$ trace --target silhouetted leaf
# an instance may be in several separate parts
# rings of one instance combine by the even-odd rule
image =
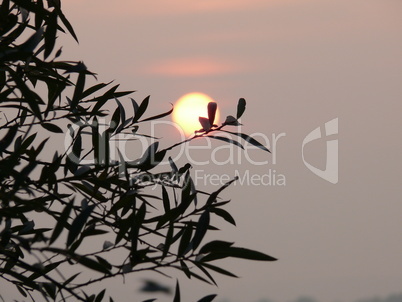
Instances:
[[[47,130],[51,132],[58,133],[63,133],[63,130],[58,126],[54,124],[50,123],[41,123],[41,126]]]
[[[209,102],[207,106],[208,112],[208,116],[209,124],[212,126],[214,124],[215,116],[217,108],[217,103],[215,102]]]
[[[265,151],[270,152],[270,150],[268,149],[256,140],[250,136],[246,134],[236,132],[232,132],[224,130],[221,130],[221,131],[235,135],[236,135],[242,138],[249,143]]]
[[[112,269],[112,265],[105,259],[101,257],[96,255],[95,258],[96,256],[97,261],[107,269],[110,270]]]
[[[165,240],[162,257],[162,259],[164,259],[168,253],[171,245],[172,243],[172,239],[174,232],[174,225],[172,222],[169,226],[168,231],[166,235]]]
[[[57,27],[57,15],[55,11],[53,11],[48,15],[47,22],[46,30],[44,34],[45,44],[45,48],[44,57],[47,58],[51,53],[53,51],[56,39]]]
[[[104,95],[95,98],[91,100],[91,102],[95,102],[95,105],[92,110],[92,114],[97,114],[99,113],[99,109],[110,99],[111,99],[115,97],[114,95],[116,90],[119,86],[120,85],[116,85],[114,86],[103,94]]]
[[[106,240],[107,241],[104,241],[102,249],[105,250],[106,250],[114,246],[115,245],[111,242]]]
[[[44,29],[45,28],[41,27],[25,42],[21,45],[20,46],[20,50],[27,53],[32,53],[40,42],[41,41],[44,30]]]
[[[131,239],[132,237],[131,244],[131,256],[135,255],[136,251],[137,253],[137,248],[138,236],[140,228],[144,220],[146,212],[146,205],[147,204],[143,203],[134,217],[134,220],[132,221],[131,234]]]
[[[112,81],[108,83],[100,83],[93,86],[85,90],[82,94],[82,98],[86,98],[88,96],[105,87],[109,85]]]
[[[66,27],[67,29],[76,41],[78,42],[78,39],[73,29],[73,28],[70,23],[64,15],[61,10],[59,5],[55,4],[58,2],[54,1],[54,5],[56,12],[57,10],[58,15],[63,23]]]
[[[237,108],[237,112],[236,116],[238,120],[243,114],[245,110],[246,106],[246,102],[244,98],[240,98],[238,102]]]
[[[170,209],[170,202],[168,193],[165,187],[165,186],[162,185],[162,192],[163,204],[165,212],[166,214]]]
[[[39,272],[35,272],[31,274],[28,278],[31,280],[34,280],[42,276],[46,275],[50,272],[56,268],[65,261],[61,260],[54,263],[51,263],[47,265],[42,267]]]
[[[193,250],[196,250],[206,233],[209,226],[210,216],[209,211],[207,208],[202,214],[197,224],[196,230],[194,236],[192,240],[192,246]]]
[[[56,284],[49,282],[44,282],[40,284],[42,285],[42,286],[48,294],[52,299],[55,299],[56,295]]]
[[[228,222],[236,226],[235,220],[233,218],[230,213],[223,209],[214,207],[214,208],[211,209],[211,213],[212,212],[216,214],[224,219]]]
[[[11,126],[8,130],[7,134],[1,139],[0,144],[0,154],[10,145],[14,138],[18,130],[18,125]]]
[[[101,302],[103,300],[105,293],[106,289],[103,289],[96,297],[95,302]]]
[[[241,149],[245,149],[244,148],[240,143],[236,141],[226,137],[218,136],[209,135],[208,137],[223,141],[229,143],[233,144],[241,148]]]
[[[206,296],[196,302],[209,302],[213,301],[216,296],[218,295],[215,294],[210,295]]]
[[[105,274],[109,274],[111,272],[105,266],[94,260],[88,257],[81,255],[76,255],[72,258],[75,260],[79,263],[91,269]]]
[[[150,117],[139,121],[139,122],[143,122],[153,120],[162,118],[169,115],[173,112],[173,108],[168,111],[164,113]]]
[[[202,254],[206,254],[215,251],[225,250],[229,248],[233,245],[233,242],[228,242],[219,240],[215,240],[206,244],[200,249],[199,253]]]
[[[150,96],[147,96],[141,103],[137,110],[136,109],[135,114],[132,122],[133,124],[137,122],[145,112],[148,106],[149,102]]]
[[[199,117],[199,121],[201,125],[203,130],[206,132],[208,132],[211,128],[212,124],[211,126],[209,119],[204,117]]]
[[[227,115],[225,122],[224,121],[223,125],[229,125],[236,126],[243,125],[241,124],[240,124],[236,118],[230,115],[228,117]]]
[[[178,249],[178,256],[180,257],[185,256],[185,254],[191,250],[192,246],[190,243],[191,239],[192,233],[193,228],[191,224],[186,224],[183,234],[182,234]]]
[[[84,65],[81,67],[84,69],[80,71],[78,77],[75,87],[74,93],[73,96],[71,103],[71,108],[74,109],[76,108],[79,102],[83,97],[83,93],[85,84],[86,72],[86,68],[84,64],[82,63],[80,64]]]
[[[230,247],[223,249],[219,250],[215,250],[209,254],[204,257],[203,257],[201,261],[206,262],[229,257],[236,258],[261,261],[276,261],[277,259],[275,258],[260,252],[244,248],[234,247]]]
[[[70,229],[67,240],[67,246],[70,246],[78,236],[79,235],[81,231],[95,207],[95,205],[92,205],[82,210],[81,212],[75,219],[72,223]]]
[[[226,270],[216,266],[210,264],[205,262],[200,262],[199,264],[204,267],[219,273],[230,277],[237,278],[239,277],[230,272]]]
[[[182,301],[180,299],[180,292],[179,283],[177,279],[176,286],[175,294],[173,302],[178,302]]]
[[[58,237],[61,234],[62,230],[68,226],[67,221],[69,217],[74,201],[75,200],[71,200],[64,208],[58,220],[51,237],[50,240],[49,244],[52,244]]]
[[[217,190],[210,194],[210,195],[207,200],[206,204],[209,205],[216,201],[217,198],[220,193],[221,192],[235,181],[239,178],[237,176],[233,178],[233,179],[226,183]]]

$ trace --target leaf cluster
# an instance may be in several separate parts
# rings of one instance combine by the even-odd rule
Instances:
[[[216,260],[230,257],[271,262],[277,259],[263,253],[236,246],[231,242],[216,240],[206,242],[206,234],[219,229],[212,224],[215,216],[235,226],[235,219],[223,207],[230,201],[221,199],[220,194],[234,179],[210,194],[196,189],[190,173],[190,163],[178,168],[169,155],[170,150],[191,140],[206,137],[243,147],[238,141],[214,134],[221,132],[238,137],[266,151],[266,147],[246,134],[225,130],[225,126],[237,126],[246,106],[244,98],[239,100],[236,117],[229,116],[221,126],[214,125],[216,103],[208,105],[209,118],[200,118],[202,129],[190,138],[160,151],[158,141],[153,142],[137,160],[129,161],[119,152],[119,159],[112,159],[109,141],[128,134],[134,140],[139,136],[151,137],[140,132],[141,124],[170,115],[173,108],[154,116],[146,116],[150,100],[149,96],[139,103],[128,97],[133,91],[119,91],[119,86],[108,83],[88,84],[90,78],[97,78],[82,62],[61,60],[62,48],[56,49],[57,35],[67,33],[77,40],[74,30],[62,11],[60,2],[56,0],[3,0],[0,9],[0,278],[14,285],[24,297],[29,297],[34,301],[37,294],[47,301],[106,301],[105,290],[92,295],[87,289],[89,285],[118,276],[149,271],[162,273],[165,268],[173,268],[188,277],[215,285],[214,273],[236,278],[234,274],[216,265]],[[58,150],[49,142],[56,137],[69,142],[64,150]],[[167,156],[170,163],[170,171],[152,172]],[[174,301],[180,301],[180,290],[177,282]],[[76,271],[70,275],[61,273],[67,266]],[[93,238],[103,238],[100,246],[91,244]],[[216,295],[209,295],[198,301],[212,301]],[[106,128],[101,120],[106,118],[110,120]],[[148,191],[151,186],[157,186],[157,190]]]

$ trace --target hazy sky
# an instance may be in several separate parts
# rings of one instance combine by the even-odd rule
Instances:
[[[238,227],[224,226],[219,236],[280,258],[275,264],[243,261],[226,261],[224,266],[242,277],[238,279],[217,278],[220,288],[205,286],[197,281],[183,282],[183,294],[189,302],[192,294],[199,298],[208,293],[216,293],[235,302],[253,301],[266,296],[276,301],[288,301],[302,295],[312,296],[324,302],[347,301],[378,295],[385,295],[402,290],[402,186],[401,141],[402,53],[402,2],[398,0],[279,0],[264,1],[216,0],[192,1],[186,0],[122,1],[89,0],[81,1],[63,1],[64,11],[74,26],[81,44],[77,47],[71,38],[61,38],[64,44],[64,59],[80,59],[104,81],[116,80],[125,89],[136,89],[135,97],[138,101],[150,93],[153,113],[171,109],[169,104],[188,92],[199,91],[207,94],[218,102],[223,116],[234,113],[238,98],[243,96],[248,102],[246,113],[242,119],[243,131],[250,134],[259,132],[268,137],[284,134],[277,142],[275,164],[272,156],[261,151],[249,151],[253,160],[269,160],[268,164],[258,166],[251,164],[243,155],[241,164],[196,167],[210,172],[233,175],[237,170],[259,176],[272,172],[285,177],[286,186],[262,185],[237,185],[228,189],[225,196],[234,200],[228,208],[236,219]],[[332,184],[314,174],[303,164],[302,143],[307,134],[337,117],[340,129],[334,138],[339,140],[339,183]],[[326,155],[326,139],[313,141],[305,147],[305,159],[312,165],[324,170]],[[114,285],[110,292],[118,292],[124,297],[133,297],[139,285]],[[173,285],[175,280],[165,280],[167,284]]]

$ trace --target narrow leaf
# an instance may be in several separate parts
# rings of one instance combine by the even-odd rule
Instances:
[[[193,250],[196,250],[206,233],[209,225],[210,220],[210,216],[209,211],[208,209],[203,212],[203,213],[200,217],[200,218],[197,224],[196,230],[194,236],[192,240],[192,246]]]
[[[214,123],[217,107],[217,103],[215,102],[209,102],[207,107],[208,111],[208,117],[210,125],[212,126]]]
[[[158,119],[162,118],[169,115],[173,112],[173,108],[168,111],[164,113],[157,115],[141,120],[139,121],[142,122]]]
[[[67,246],[70,246],[78,236],[83,228],[90,215],[94,209],[96,205],[92,205],[82,210],[82,211],[75,219],[71,225],[67,240]]]
[[[136,123],[141,117],[145,112],[148,106],[149,102],[150,96],[147,96],[141,103],[137,110],[136,109],[135,115],[133,119],[132,123]]]
[[[209,302],[213,301],[216,296],[218,295],[215,294],[210,295],[206,296],[196,302]]]
[[[223,141],[229,143],[233,144],[241,148],[242,149],[244,149],[244,147],[238,142],[234,140],[227,138],[228,137],[216,136],[211,135],[209,136],[208,137]]]
[[[63,133],[63,130],[58,126],[54,124],[50,123],[41,123],[41,126],[47,130],[51,132],[58,133]]]
[[[65,207],[62,212],[58,220],[51,237],[49,244],[51,245],[58,237],[64,228],[68,228],[66,227],[68,226],[67,221],[68,220],[74,201],[75,200],[71,200]]]
[[[176,286],[175,294],[173,302],[179,302],[181,301],[180,296],[180,292],[179,283],[177,279]]]
[[[211,213],[212,212],[221,217],[228,222],[235,226],[236,226],[235,220],[234,219],[229,212],[220,208],[217,208],[215,207],[211,209]]]
[[[265,151],[270,152],[270,150],[266,148],[266,147],[256,140],[250,136],[246,134],[242,133],[226,131],[227,130],[221,130],[221,131],[235,135],[236,135],[242,138],[247,142]]]
[[[236,116],[238,120],[243,114],[245,110],[246,106],[246,102],[244,98],[240,98],[238,102],[237,109],[237,114]]]

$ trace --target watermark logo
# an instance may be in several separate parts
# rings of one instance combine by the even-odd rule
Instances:
[[[132,168],[146,171],[158,165],[170,167],[181,158],[185,158],[190,165],[198,168],[195,172],[195,181],[207,184],[222,185],[228,181],[230,177],[226,174],[206,174],[200,167],[212,164],[218,166],[239,165],[245,162],[257,168],[257,166],[268,167],[264,172],[258,174],[252,173],[252,169],[240,173],[237,169],[235,173],[240,185],[286,186],[286,176],[280,172],[280,168],[273,169],[278,164],[277,149],[280,141],[286,138],[286,133],[273,134],[269,136],[262,133],[256,133],[246,136],[230,132],[223,132],[218,135],[220,139],[229,143],[218,146],[213,146],[211,140],[205,140],[205,144],[192,144],[186,137],[182,129],[175,123],[165,121],[151,122],[150,135],[137,134],[136,129],[131,133],[120,133],[112,135],[110,129],[115,129],[109,121],[101,119],[77,123],[70,125],[64,141],[66,153],[70,161],[78,167],[77,173],[84,171],[95,164],[118,166],[121,175],[125,177],[126,168]],[[333,184],[338,183],[338,140],[332,137],[338,133],[338,117],[325,123],[323,128],[317,127],[304,138],[301,148],[303,164],[312,172],[321,178]],[[305,156],[305,145],[317,140],[326,140],[326,156],[325,169],[320,169],[308,162]],[[158,150],[157,127],[165,130],[169,127],[180,135],[179,141],[187,143],[178,143],[174,145],[177,152],[170,157],[163,155],[172,148]],[[174,175],[164,175],[169,179],[148,179],[150,175],[140,174],[133,177],[132,181],[146,183],[169,181]],[[92,138],[94,152],[82,152],[85,140],[80,138],[84,133]],[[271,150],[270,158],[260,157],[252,151],[256,149]],[[131,146],[131,141],[135,141],[135,147]],[[238,133],[242,131],[241,127],[237,127]]]
[[[305,165],[308,169],[321,178],[333,184],[338,184],[338,139],[327,140],[326,145],[327,149],[326,156],[326,166],[324,170],[315,167],[306,161],[304,153],[304,149],[307,144],[315,140],[320,139],[325,139],[329,136],[333,135],[338,134],[338,117],[332,120],[325,123],[325,135],[323,138],[322,136],[320,127],[318,127],[309,133],[304,139],[302,145],[302,158]]]

